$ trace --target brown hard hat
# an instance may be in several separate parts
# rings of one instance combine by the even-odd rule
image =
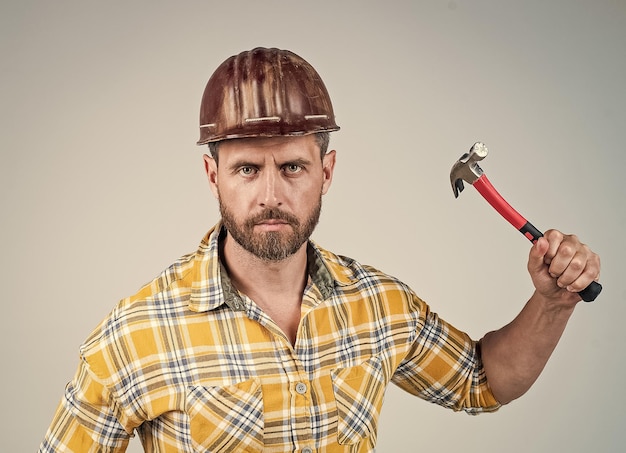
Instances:
[[[197,144],[201,145],[226,139],[251,137],[304,135],[319,132],[338,131],[330,98],[322,80],[314,68],[302,58],[288,50],[257,48],[229,58],[219,66],[208,81],[203,95],[200,112],[200,138]]]

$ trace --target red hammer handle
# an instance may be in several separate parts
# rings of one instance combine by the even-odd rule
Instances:
[[[472,184],[483,197],[493,207],[512,225],[534,244],[544,234],[536,228],[520,214],[501,196],[490,182],[484,173]],[[584,301],[589,302],[595,300],[602,290],[602,286],[597,282],[593,281],[583,290],[579,294]]]

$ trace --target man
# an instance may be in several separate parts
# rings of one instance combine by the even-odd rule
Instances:
[[[327,151],[329,132],[338,130],[327,90],[315,70],[301,57],[284,50],[258,48],[227,59],[209,79],[202,101],[199,145],[209,144],[210,154],[203,157],[210,187],[220,206],[222,220],[205,236],[196,252],[183,257],[135,295],[120,302],[81,347],[81,361],[75,378],[69,383],[40,451],[124,451],[131,436],[138,432],[146,451],[164,452],[299,451],[372,451],[376,442],[377,422],[385,389],[390,382],[423,399],[472,414],[495,410],[523,394],[539,376],[580,297],[577,293],[599,276],[599,258],[575,237],[551,230],[531,247],[527,267],[536,290],[521,312],[510,324],[476,342],[438,317],[412,290],[398,280],[348,258],[335,255],[308,240],[320,216],[321,199],[332,183],[336,151]]]

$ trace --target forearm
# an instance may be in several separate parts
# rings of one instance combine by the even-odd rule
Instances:
[[[496,398],[500,403],[505,404],[523,395],[537,379],[556,346],[574,309],[574,304],[554,304],[535,292],[518,316],[509,324],[498,330],[486,334],[481,341],[482,356],[488,382]]]

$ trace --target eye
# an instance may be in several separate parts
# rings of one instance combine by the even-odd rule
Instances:
[[[292,174],[296,174],[302,171],[303,169],[304,168],[300,165],[296,164],[287,164],[286,166],[285,164],[284,171],[287,173]]]
[[[256,169],[254,167],[250,166],[243,166],[239,168],[239,173],[244,176],[251,176],[255,174],[256,173]]]

